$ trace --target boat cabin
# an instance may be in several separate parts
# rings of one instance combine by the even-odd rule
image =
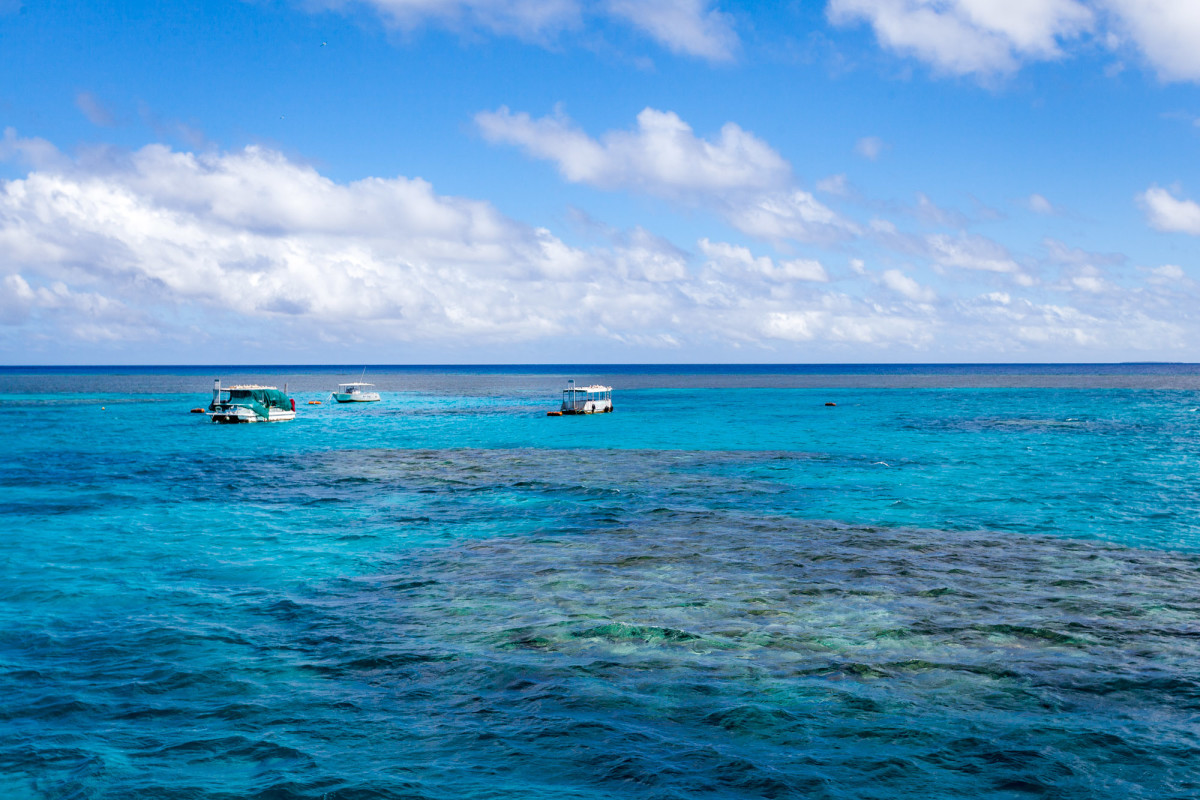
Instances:
[[[612,386],[592,385],[581,387],[575,386],[574,380],[569,380],[567,388],[563,390],[563,398],[559,414],[565,415],[604,413],[611,412],[613,408],[611,396]]]

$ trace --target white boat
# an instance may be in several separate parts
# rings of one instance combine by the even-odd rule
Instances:
[[[339,403],[360,402],[373,402],[382,400],[380,394],[376,391],[370,391],[374,384],[358,382],[340,384],[337,392],[332,393],[333,398]]]
[[[219,423],[241,423],[291,421],[295,418],[295,401],[287,396],[286,390],[280,391],[277,387],[250,384],[221,387],[219,378],[214,381],[213,398],[208,410],[211,421]]]
[[[592,385],[576,388],[574,380],[569,380],[567,388],[563,390],[563,399],[559,412],[549,411],[548,416],[574,415],[613,412],[613,405],[611,397],[612,386]]]

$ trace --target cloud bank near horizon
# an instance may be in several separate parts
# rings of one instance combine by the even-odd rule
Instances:
[[[0,183],[0,331],[19,334],[33,349],[99,342],[194,341],[223,334],[193,321],[216,316],[235,329],[317,329],[326,342],[361,342],[364,327],[381,340],[458,347],[552,344],[565,331],[584,331],[598,347],[636,349],[665,361],[681,348],[741,348],[757,354],[837,354],[850,344],[898,359],[981,357],[1014,358],[1049,347],[1077,353],[1118,347],[1155,353],[1184,347],[1197,331],[1190,315],[1196,286],[1171,264],[1145,271],[1136,287],[1109,273],[1115,262],[1057,245],[1042,256],[1018,255],[976,233],[903,232],[889,221],[841,222],[853,238],[846,246],[886,248],[893,263],[872,268],[860,258],[777,257],[723,237],[724,224],[766,243],[777,237],[715,206],[713,235],[681,247],[644,228],[611,232],[605,242],[583,247],[505,216],[487,201],[442,195],[423,179],[373,177],[342,184],[267,147],[196,153],[153,144],[131,152],[106,149],[69,157],[44,141],[23,139],[8,131],[3,153],[29,162],[27,175]],[[676,115],[653,112],[669,135],[650,124],[596,140],[569,126],[550,126],[549,140],[531,138],[560,168],[623,191],[647,191],[670,199],[685,185],[703,195],[707,187],[743,187],[753,196],[790,191],[790,168],[771,147],[739,128],[726,126],[713,141],[697,137]],[[675,147],[709,165],[689,178],[641,160],[648,149]],[[537,132],[537,121],[507,113],[496,116],[504,142],[518,131]],[[1191,208],[1172,198],[1176,229],[1186,229]],[[1151,189],[1143,202],[1154,209],[1162,190]]]

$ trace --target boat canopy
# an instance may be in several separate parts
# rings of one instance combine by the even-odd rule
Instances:
[[[248,386],[235,386],[224,388],[229,394],[229,399],[225,404],[251,408],[259,416],[264,418],[269,417],[269,408],[276,408],[290,410],[290,398],[283,392],[274,387],[252,385]]]
[[[571,393],[598,393],[611,392],[612,386],[594,385],[584,387],[575,387],[573,386],[563,390],[564,394]]]
[[[339,389],[352,390],[359,387],[371,387],[375,384],[358,382],[352,383],[343,383],[339,384]]]

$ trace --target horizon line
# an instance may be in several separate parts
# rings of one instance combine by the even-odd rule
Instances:
[[[947,367],[1078,366],[1200,366],[1200,362],[1176,361],[943,361],[879,362],[875,361],[749,362],[565,362],[514,362],[374,363],[352,362],[290,363],[231,363],[122,363],[0,364],[0,370],[35,369],[125,369],[148,368],[226,369],[243,368],[299,369],[308,368],[352,368],[356,369],[391,368],[419,369],[423,368],[556,367],[754,367],[758,368],[815,367]]]

